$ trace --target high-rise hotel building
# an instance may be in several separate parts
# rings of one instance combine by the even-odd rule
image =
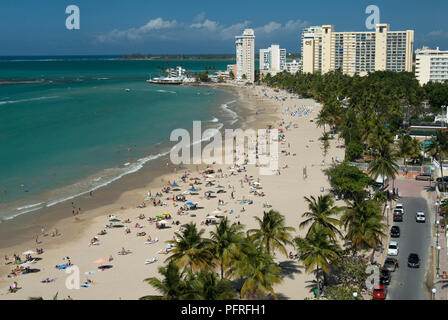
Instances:
[[[361,32],[335,32],[333,25],[327,25],[311,27],[304,29],[302,33],[302,42],[303,72],[312,73],[319,71],[325,73],[334,70],[341,69],[344,74],[352,75],[357,74],[362,76],[370,72],[385,70],[401,72],[405,71],[412,72],[414,34],[414,30],[400,31],[390,31],[390,26],[387,24],[378,24],[375,31]]]
[[[265,49],[260,49],[259,60],[260,61],[259,66],[261,73],[271,73],[272,76],[279,72],[286,70],[286,49],[281,49],[278,44],[272,44],[269,48]]]
[[[236,80],[243,80],[243,75],[245,75],[247,81],[253,83],[255,79],[255,38],[253,29],[245,29],[241,36],[236,36]]]
[[[432,49],[427,47],[423,47],[423,48],[416,51],[416,64],[415,71],[416,77],[420,84],[423,85],[429,82],[443,82],[448,81],[448,51],[443,51],[438,48]]]

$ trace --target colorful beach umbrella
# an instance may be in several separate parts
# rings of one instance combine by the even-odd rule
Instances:
[[[195,206],[195,204],[191,202],[190,202],[185,203],[189,206]]]
[[[197,191],[199,190],[195,188],[192,188],[188,189],[188,191]]]
[[[166,216],[170,216],[170,213],[168,212],[163,212],[162,215]]]
[[[170,187],[181,187],[175,183],[170,185],[172,186]]]

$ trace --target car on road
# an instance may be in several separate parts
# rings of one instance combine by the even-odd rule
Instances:
[[[424,223],[426,221],[425,214],[424,212],[420,211],[416,213],[416,222],[422,222]]]
[[[398,244],[398,242],[396,241],[390,241],[388,248],[387,254],[391,256],[397,256],[399,251]]]
[[[391,272],[394,272],[399,266],[398,259],[389,257],[387,257],[384,262],[383,267],[383,269],[387,270]]]
[[[400,236],[400,230],[399,226],[392,226],[391,230],[390,231],[390,236],[393,238],[399,238]]]
[[[397,203],[395,207],[395,210],[400,210],[404,212],[403,204],[401,203]]]
[[[408,267],[413,268],[419,268],[420,264],[420,259],[418,254],[414,253],[410,253],[408,257]]]
[[[382,269],[380,275],[380,284],[385,285],[389,285],[391,280],[391,271],[390,271],[386,269]]]
[[[387,295],[387,291],[384,285],[380,285],[375,287],[374,287],[372,295],[372,299],[375,300],[385,300]]]
[[[420,174],[415,176],[415,180],[424,181],[434,181],[434,179],[431,174]]]
[[[393,217],[393,221],[396,222],[402,222],[403,220],[403,213],[401,211],[397,210],[395,212],[394,210]]]

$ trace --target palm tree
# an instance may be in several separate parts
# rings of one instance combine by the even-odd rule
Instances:
[[[369,164],[368,169],[373,179],[376,180],[379,176],[386,177],[393,180],[393,184],[396,175],[398,172],[398,166],[395,161],[395,157],[391,151],[389,144],[385,143],[386,144],[380,144],[374,151],[373,156],[373,160]]]
[[[189,291],[186,295],[186,299],[199,300],[225,300],[236,299],[237,295],[236,290],[232,286],[230,281],[226,279],[219,279],[215,273],[211,271],[201,271],[195,275],[191,273],[188,280],[190,285],[189,287]]]
[[[292,227],[285,226],[285,217],[278,212],[279,211],[271,210],[267,212],[264,212],[263,219],[258,217],[254,217],[259,224],[259,228],[248,230],[247,233],[251,240],[257,242],[266,249],[269,255],[276,250],[279,250],[287,256],[287,251],[284,245],[292,244],[292,235],[289,233],[296,230]]]
[[[309,233],[305,238],[297,237],[294,239],[296,244],[299,259],[305,267],[306,272],[310,273],[315,270],[317,286],[317,297],[319,298],[320,294],[319,279],[320,274],[319,271],[321,270],[329,276],[330,269],[330,265],[337,262],[340,256],[340,247],[328,237],[328,230],[317,226],[313,233]]]
[[[282,277],[280,276],[281,268],[276,264],[274,262],[271,256],[264,247],[258,248],[248,237],[243,248],[243,254],[235,261],[236,269],[236,275],[240,278],[244,280],[240,293],[241,298],[254,299],[259,299],[270,293],[276,300],[277,297],[272,286],[282,282]]]
[[[151,277],[144,280],[146,282],[147,282],[163,295],[158,296],[154,295],[146,296],[140,298],[140,300],[180,300],[185,298],[185,295],[188,289],[188,283],[184,279],[184,272],[180,272],[178,266],[173,262],[169,262],[166,267],[159,267],[158,271],[164,278],[163,280],[159,280],[159,279],[155,277]]]
[[[343,215],[341,221],[346,231],[346,240],[351,241],[352,247],[358,250],[364,249],[367,246],[375,248],[381,243],[381,238],[386,236],[385,231],[388,227],[382,222],[383,218],[380,206],[378,202],[374,200],[365,200],[365,195],[362,193],[355,193],[352,201],[346,201],[347,206]]]
[[[334,202],[333,197],[329,194],[327,194],[322,196],[318,196],[317,201],[314,196],[309,197],[303,197],[308,204],[309,211],[302,214],[302,218],[303,217],[307,219],[300,223],[299,228],[302,229],[310,225],[311,225],[307,232],[307,236],[315,231],[320,228],[327,230],[328,234],[332,240],[336,240],[337,235],[341,236],[342,235],[336,226],[340,226],[340,221],[337,219],[332,217],[340,212],[340,208],[333,206]]]
[[[234,223],[230,224],[228,219],[226,216],[216,227],[215,231],[210,232],[211,238],[210,249],[220,268],[220,275],[222,280],[224,278],[226,269],[230,267],[234,258],[238,255],[241,249],[241,245],[244,239],[244,234],[242,230],[245,226]]]
[[[406,168],[407,168],[407,164],[406,159],[413,154],[414,145],[413,143],[413,139],[410,135],[406,134],[404,134],[399,137],[398,143],[398,147],[397,156],[403,158],[403,161]]]
[[[443,164],[442,166],[443,159],[448,153],[448,134],[446,131],[438,130],[436,132],[436,137],[431,138],[431,144],[428,150],[429,155],[435,158],[439,163],[440,167],[440,171],[442,180],[443,190],[445,190],[445,184],[443,178]]]
[[[179,241],[171,240],[166,242],[175,245],[173,249],[170,257],[168,257],[166,261],[174,261],[179,268],[184,268],[188,266],[192,272],[209,267],[213,267],[213,256],[209,249],[210,240],[202,238],[205,229],[198,231],[195,224],[191,222],[186,227],[182,234],[175,233],[175,237],[179,239]]]

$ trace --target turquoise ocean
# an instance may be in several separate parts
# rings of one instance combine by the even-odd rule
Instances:
[[[151,76],[160,75],[160,68],[167,68],[167,62],[152,60],[124,60],[113,57],[0,57],[0,82],[13,82],[0,85],[0,221],[11,220],[18,216],[32,213],[97,189],[114,182],[127,174],[138,171],[145,164],[169,152],[169,135],[174,128],[192,129],[192,120],[201,120],[203,128],[231,125],[238,121],[237,114],[232,108],[236,98],[235,93],[211,87],[150,85],[145,82]],[[223,70],[234,61],[185,60],[168,62],[171,67],[179,65],[194,72],[202,72],[207,67]]]

